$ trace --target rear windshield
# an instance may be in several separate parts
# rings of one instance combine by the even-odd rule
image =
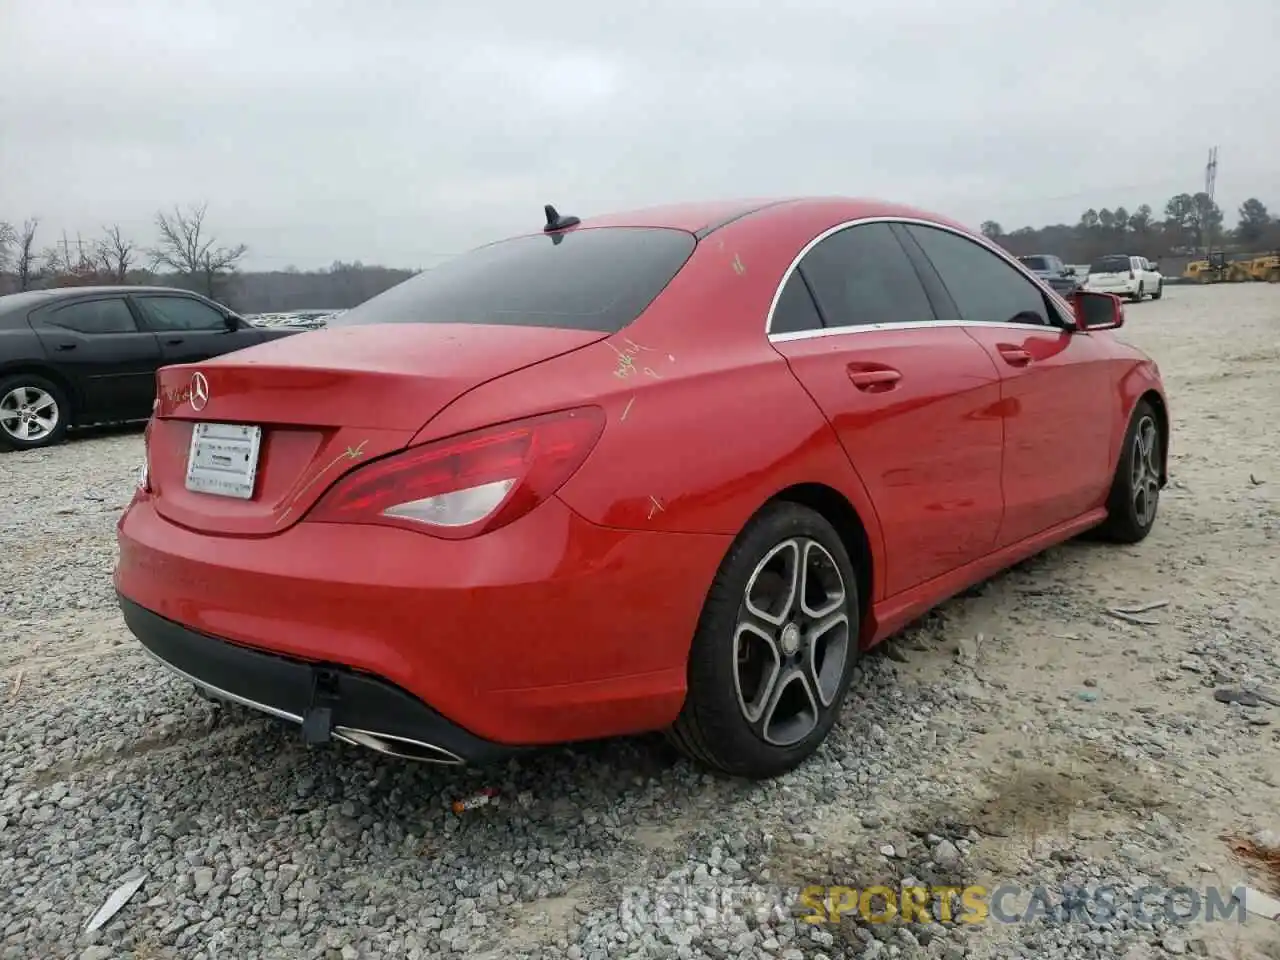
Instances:
[[[25,325],[25,316],[27,311],[43,303],[50,302],[49,295],[42,291],[28,291],[0,296],[0,327],[11,328]]]
[[[542,235],[513,238],[474,250],[409,279],[328,322],[330,327],[378,323],[464,323],[554,327],[618,332],[637,318],[676,275],[692,253],[697,242],[692,234],[670,228],[616,228],[575,229],[557,236]]]
[[[1031,256],[1018,258],[1029,270],[1036,271],[1046,271],[1051,269],[1048,261],[1045,257]]]
[[[1127,273],[1130,269],[1130,261],[1128,257],[1121,256],[1103,257],[1093,262],[1090,267],[1090,273]]]

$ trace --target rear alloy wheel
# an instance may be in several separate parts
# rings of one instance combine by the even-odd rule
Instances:
[[[69,405],[60,389],[50,381],[36,375],[20,374],[0,379],[0,445],[14,449],[31,449],[48,446],[61,440],[66,431],[69,411]]]
[[[1146,537],[1154,525],[1160,496],[1164,443],[1159,419],[1147,400],[1137,405],[1127,431],[1107,505],[1108,517],[1098,531],[1106,538],[1121,543],[1137,543]]]
[[[677,747],[694,759],[720,772],[756,779],[778,776],[798,765],[818,748],[837,718],[858,652],[858,599],[854,571],[840,538],[822,515],[800,505],[782,502],[766,507],[739,536],[715,577],[691,648],[686,702],[669,735]]]

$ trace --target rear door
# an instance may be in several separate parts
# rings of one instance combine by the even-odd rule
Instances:
[[[242,324],[198,297],[175,294],[134,294],[132,299],[148,328],[156,334],[165,365],[198,362],[258,343],[261,338],[256,328]]]
[[[855,224],[824,239],[808,253],[787,282],[770,325],[770,340],[830,421],[872,500],[883,532],[887,558],[886,587],[891,596],[950,571],[991,551],[1002,513],[1000,486],[1002,443],[999,376],[988,354],[958,326],[939,324],[921,281],[889,223]]]
[[[1004,517],[998,540],[1000,546],[1009,545],[1079,516],[1100,503],[1110,483],[1111,430],[1115,398],[1105,349],[1098,336],[1068,329],[1071,322],[1042,290],[1005,258],[974,240],[941,228],[911,225],[902,228],[915,244],[913,252],[931,265],[951,301],[948,308],[969,336],[982,345],[1001,374],[1004,433],[1004,463],[1002,474]]]
[[[56,303],[33,312],[30,320],[48,359],[71,383],[79,405],[73,416],[78,423],[139,419],[148,417],[155,394],[155,372],[160,363],[160,351],[153,333],[140,330],[124,296],[103,296],[83,299],[60,305]]]

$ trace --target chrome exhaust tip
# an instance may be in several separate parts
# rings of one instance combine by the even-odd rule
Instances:
[[[400,759],[444,765],[462,765],[466,762],[448,750],[435,745],[395,735],[341,726],[336,726],[332,732],[332,736],[347,743],[369,749],[384,755]]]

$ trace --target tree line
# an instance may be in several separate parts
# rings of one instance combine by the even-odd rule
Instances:
[[[206,224],[206,204],[157,212],[151,244],[145,246],[126,236],[118,225],[106,226],[93,238],[45,237],[35,216],[16,223],[0,219],[0,294],[60,286],[106,284],[159,284],[194,290],[244,312],[350,308],[412,276],[416,271],[338,262],[323,270],[245,271],[239,268],[248,251],[247,245],[223,243]],[[1052,253],[1071,263],[1088,262],[1109,253],[1131,253],[1157,259],[1169,256],[1192,256],[1211,248],[1233,254],[1280,251],[1280,222],[1257,197],[1239,205],[1235,227],[1224,228],[1224,213],[1207,193],[1177,194],[1166,202],[1161,219],[1147,203],[1134,209],[1086,209],[1075,225],[1025,226],[1007,233],[997,221],[982,222],[981,232],[1016,255]]]
[[[1210,250],[1231,254],[1262,253],[1280,249],[1280,220],[1272,216],[1263,202],[1256,198],[1246,199],[1237,210],[1237,224],[1226,229],[1224,213],[1206,192],[1180,193],[1170,198],[1163,208],[1163,217],[1157,217],[1151,206],[1144,203],[1131,212],[1124,207],[1085,210],[1076,224],[1055,224],[1037,228],[1025,226],[1007,233],[999,222],[988,220],[981,225],[982,233],[1016,255],[1053,254],[1070,263],[1088,262],[1110,253],[1139,255],[1154,259],[1170,256],[1196,256]]]
[[[158,212],[153,220],[154,236],[146,246],[125,235],[118,225],[105,226],[95,237],[46,236],[37,216],[17,223],[0,219],[0,294],[59,287],[110,284],[156,284],[192,290],[248,313],[312,309],[350,308],[412,276],[416,271],[338,262],[323,270],[242,271],[241,264],[248,252],[246,244],[223,243],[206,223],[207,203]]]

